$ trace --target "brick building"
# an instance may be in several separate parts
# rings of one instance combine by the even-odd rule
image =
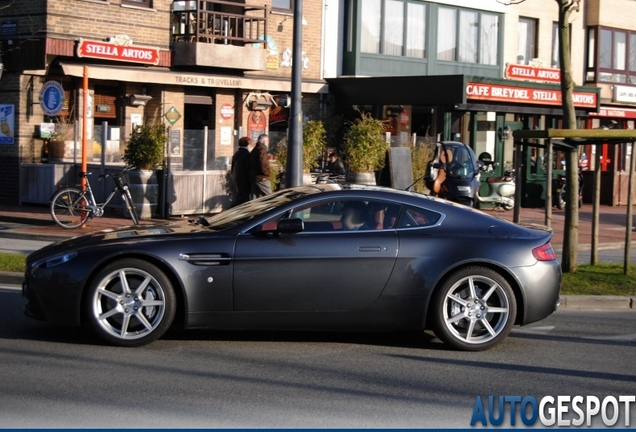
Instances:
[[[87,151],[89,164],[119,159],[134,124],[163,122],[169,129],[168,153],[173,173],[206,170],[208,196],[220,196],[219,200],[197,210],[208,211],[225,205],[227,164],[235,149],[239,136],[272,132],[277,138],[284,137],[286,109],[278,105],[290,92],[294,16],[291,1],[155,0],[31,0],[11,3],[0,11],[2,49],[4,73],[0,82],[0,111],[4,115],[0,151],[0,179],[6,186],[0,192],[0,201],[8,203],[46,203],[57,182],[70,179],[69,172],[81,154],[83,117],[87,116]],[[303,11],[303,111],[306,116],[315,116],[327,89],[321,73],[322,7],[320,2],[308,2]],[[88,106],[83,110],[83,90],[85,75],[88,79]],[[48,142],[50,161],[41,164],[42,147]],[[270,126],[269,119],[275,112],[278,126]],[[51,127],[56,129],[50,141],[45,139]]]

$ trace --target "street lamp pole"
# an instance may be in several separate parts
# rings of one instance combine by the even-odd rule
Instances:
[[[303,0],[294,0],[294,6],[293,35],[292,68],[291,97],[289,124],[288,155],[286,167],[285,186],[290,187],[298,186],[302,185],[302,174],[303,154],[302,150],[303,142],[303,115],[301,98],[302,94],[302,36]]]

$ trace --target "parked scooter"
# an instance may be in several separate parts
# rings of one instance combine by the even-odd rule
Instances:
[[[488,196],[481,196],[477,193],[477,204],[488,203],[495,204],[495,208],[502,208],[507,211],[513,209],[515,204],[514,197],[516,189],[515,177],[513,171],[505,171],[502,177],[488,177],[486,181],[490,189]],[[479,168],[483,171],[488,171],[498,166],[498,162],[493,162],[489,153],[482,153],[480,156],[481,167]]]
[[[480,166],[472,149],[464,143],[451,141],[438,142],[434,159],[429,166],[425,182],[432,195],[469,206],[474,208],[476,201],[476,197],[480,182]]]

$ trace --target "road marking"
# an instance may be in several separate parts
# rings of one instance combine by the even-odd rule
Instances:
[[[20,285],[6,284],[4,285],[0,285],[0,292],[18,292],[22,289]]]
[[[554,326],[537,326],[539,327],[521,328],[515,328],[514,327],[513,332],[517,333],[532,334],[548,334],[556,327]]]
[[[594,336],[586,337],[581,337],[584,339],[599,340],[622,341],[636,341],[636,333],[633,334],[619,335]]]

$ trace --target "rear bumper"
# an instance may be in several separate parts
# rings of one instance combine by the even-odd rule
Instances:
[[[560,264],[556,261],[551,261],[547,262],[538,262],[533,266],[514,269],[522,286],[523,305],[522,316],[518,320],[519,325],[524,325],[544,319],[556,310],[560,302],[560,295],[562,280],[562,273]]]

